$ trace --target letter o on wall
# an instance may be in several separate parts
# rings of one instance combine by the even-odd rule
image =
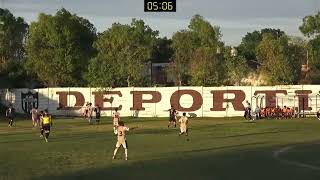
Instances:
[[[196,111],[200,109],[203,103],[203,99],[201,94],[198,92],[194,90],[178,90],[173,93],[170,100],[171,105],[178,111],[182,111],[189,112]],[[180,103],[180,97],[184,95],[188,95],[192,96],[193,100],[193,103],[191,107],[187,108],[182,107]]]

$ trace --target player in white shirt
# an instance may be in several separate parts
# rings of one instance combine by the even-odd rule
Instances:
[[[186,117],[186,113],[183,113],[183,115],[179,120],[178,122],[180,123],[180,131],[179,136],[183,134],[186,134],[184,135],[188,136],[188,128],[187,126],[188,122],[188,118]]]
[[[31,111],[30,111],[32,118],[32,126],[34,127],[38,126],[38,113],[37,109],[33,107]]]
[[[117,127],[119,126],[118,122],[119,124],[120,118],[120,113],[118,112],[118,108],[115,108],[115,112],[113,114],[113,124],[114,134],[117,134]]]
[[[120,122],[118,122],[117,133],[116,131],[117,135],[117,140],[116,147],[114,151],[114,153],[112,159],[115,159],[116,155],[117,152],[120,146],[122,145],[125,150],[125,160],[128,160],[128,145],[126,140],[125,133],[127,131],[129,131],[129,128],[124,126],[124,124],[121,120]]]
[[[89,124],[91,124],[92,120],[93,109],[92,104],[93,103],[89,103],[89,105],[87,107],[87,116]]]

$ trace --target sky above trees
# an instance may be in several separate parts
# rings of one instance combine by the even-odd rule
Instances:
[[[23,17],[28,23],[36,20],[40,12],[52,14],[63,7],[78,15],[86,18],[92,22],[99,32],[111,27],[112,23],[116,22],[125,23],[130,23],[133,18],[142,18],[152,28],[160,31],[160,36],[172,37],[173,33],[187,26],[192,16],[196,14],[200,14],[206,18],[210,23],[220,26],[223,35],[222,40],[229,45],[237,45],[241,42],[241,38],[248,32],[266,27],[271,28],[278,28],[284,30],[287,34],[297,36],[302,36],[298,28],[301,25],[303,17],[313,14],[320,9],[320,0],[226,0],[177,0],[177,13],[143,13],[143,0],[54,0],[1,0],[1,8],[8,8],[14,15]]]

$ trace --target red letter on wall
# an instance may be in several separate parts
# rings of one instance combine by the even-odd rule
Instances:
[[[266,106],[267,107],[276,107],[276,94],[281,94],[279,93],[287,95],[287,91],[285,90],[267,90],[265,91],[257,91],[253,94],[256,95],[261,94],[265,94]]]
[[[143,103],[156,103],[160,102],[161,98],[161,96],[160,92],[156,91],[131,91],[130,94],[133,94],[133,107],[130,108],[130,110],[137,110],[142,111],[140,110],[145,110],[144,106],[143,108]],[[152,96],[152,98],[150,99],[143,99],[143,97],[142,97],[144,94],[148,94]]]
[[[122,109],[122,105],[121,105],[118,107],[104,107],[104,102],[107,102],[111,104],[113,103],[114,97],[106,98],[104,98],[104,95],[112,95],[112,94],[116,95],[120,97],[122,97],[122,95],[120,91],[107,91],[103,92],[92,92],[93,96],[94,94],[95,100],[95,105],[98,105],[101,109],[102,110],[115,110],[113,109],[118,108],[118,110],[121,110]]]
[[[57,110],[77,110],[81,109],[85,102],[85,100],[83,94],[79,92],[75,91],[60,91],[62,92],[57,92],[55,93],[59,95],[59,108],[58,106]],[[68,107],[68,96],[70,96],[73,95],[75,97],[76,101],[75,105],[73,106]]]
[[[178,111],[182,111],[187,112],[196,111],[200,109],[203,103],[203,99],[201,94],[198,92],[194,90],[178,90],[173,93],[170,100],[171,105]],[[193,103],[191,107],[187,108],[181,106],[180,101],[181,96],[186,94],[192,96],[193,100]]]
[[[246,97],[245,93],[241,90],[219,90],[215,91],[211,91],[211,92],[213,95],[213,108],[210,108],[211,111],[225,111],[226,109],[227,108],[223,108],[223,103],[226,102],[231,102],[233,106],[235,111],[243,111],[244,109],[244,108],[243,104],[242,104]],[[226,94],[227,93],[231,93],[235,95],[234,99],[224,99],[224,94]]]
[[[295,92],[298,97],[299,105],[299,109],[301,110],[305,109],[303,110],[312,110],[311,106],[310,108],[309,105],[309,98],[308,94],[310,94],[313,92],[310,90],[296,90]]]

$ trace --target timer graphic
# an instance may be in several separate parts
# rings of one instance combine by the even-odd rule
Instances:
[[[144,11],[147,12],[176,12],[176,0],[144,0]]]

